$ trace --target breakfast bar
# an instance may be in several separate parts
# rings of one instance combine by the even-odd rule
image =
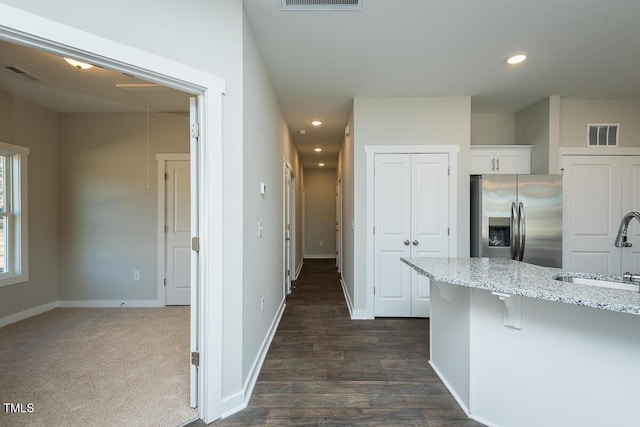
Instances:
[[[622,282],[619,278],[575,273],[499,258],[402,258],[403,262],[430,279],[431,303],[430,330],[430,363],[463,409],[470,417],[488,425],[509,427],[578,425],[583,426],[634,426],[638,424],[637,404],[640,393],[640,294],[637,285]]]

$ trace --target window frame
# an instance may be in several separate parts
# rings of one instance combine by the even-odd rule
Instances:
[[[5,230],[7,243],[4,254],[7,258],[7,271],[0,274],[0,287],[12,285],[28,281],[28,164],[29,148],[11,144],[0,141],[0,155],[7,156],[7,174],[8,178],[6,188],[8,194],[5,201],[10,212],[6,215],[7,219],[7,229]]]

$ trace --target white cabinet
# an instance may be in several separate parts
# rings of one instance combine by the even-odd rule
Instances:
[[[562,157],[563,179],[563,269],[573,271],[619,275],[626,271],[640,272],[640,225],[635,220],[629,225],[628,240],[633,246],[625,248],[618,248],[613,245],[622,217],[627,213],[634,210],[640,210],[640,156],[614,156],[566,155]]]
[[[425,256],[449,256],[449,155],[441,153],[435,154],[376,154],[374,174],[374,231],[374,256],[375,316],[412,317],[428,317],[430,313],[430,293],[429,280],[424,276],[420,276],[407,265],[400,261],[400,257]]]
[[[470,169],[470,174],[529,174],[531,171],[531,145],[484,145],[482,146],[471,146]]]

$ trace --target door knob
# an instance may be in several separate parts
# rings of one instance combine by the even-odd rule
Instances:
[[[420,243],[416,240],[415,240],[411,243],[415,246],[419,244]]]
[[[410,241],[409,240],[405,240],[404,243],[404,245],[409,245],[410,243]]]

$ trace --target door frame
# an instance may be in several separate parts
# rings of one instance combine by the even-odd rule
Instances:
[[[449,222],[450,226],[449,243],[450,254],[457,254],[457,221],[458,215],[457,211],[458,179],[458,161],[459,145],[365,145],[366,163],[366,226],[365,230],[366,240],[366,253],[365,257],[366,273],[366,295],[367,307],[365,318],[373,319],[375,315],[374,279],[375,275],[374,215],[375,203],[374,197],[375,185],[374,171],[376,154],[449,154]]]
[[[223,198],[222,163],[222,97],[225,92],[225,81],[219,77],[135,48],[102,38],[78,29],[0,3],[0,40],[41,50],[55,55],[71,57],[116,71],[121,72],[198,96],[200,107],[200,149],[198,153],[199,172],[198,176],[199,188],[192,198],[198,201],[205,214],[199,220],[201,246],[207,249],[200,251],[200,271],[198,277],[198,297],[201,308],[198,313],[197,332],[199,338],[200,360],[198,379],[198,415],[206,422],[211,422],[222,415],[222,338],[223,334],[222,315],[223,278],[219,260],[223,259],[223,245],[221,237],[223,229],[222,214]]]
[[[295,196],[296,190],[296,179],[294,169],[288,161],[284,160],[283,163],[283,253],[283,267],[284,299],[291,293],[291,281],[295,279],[295,274],[297,270],[296,259],[296,228],[295,224],[296,220],[296,200]],[[289,250],[287,254],[287,243],[286,239],[287,235],[287,212],[289,215],[289,221],[290,225],[289,236]],[[289,258],[289,274],[287,275],[287,255]],[[287,188],[287,178],[289,178],[290,185]]]
[[[166,188],[167,182],[165,179],[167,161],[190,161],[190,153],[156,153],[157,169],[157,247],[157,303],[158,307],[166,307],[166,290],[164,284],[165,275],[166,248],[165,243],[166,235],[165,231],[166,215]]]
[[[342,226],[342,202],[343,204],[342,196],[342,176],[339,176],[336,183],[336,264],[338,273],[342,273],[343,262],[342,255],[343,257],[342,232],[343,234]]]

